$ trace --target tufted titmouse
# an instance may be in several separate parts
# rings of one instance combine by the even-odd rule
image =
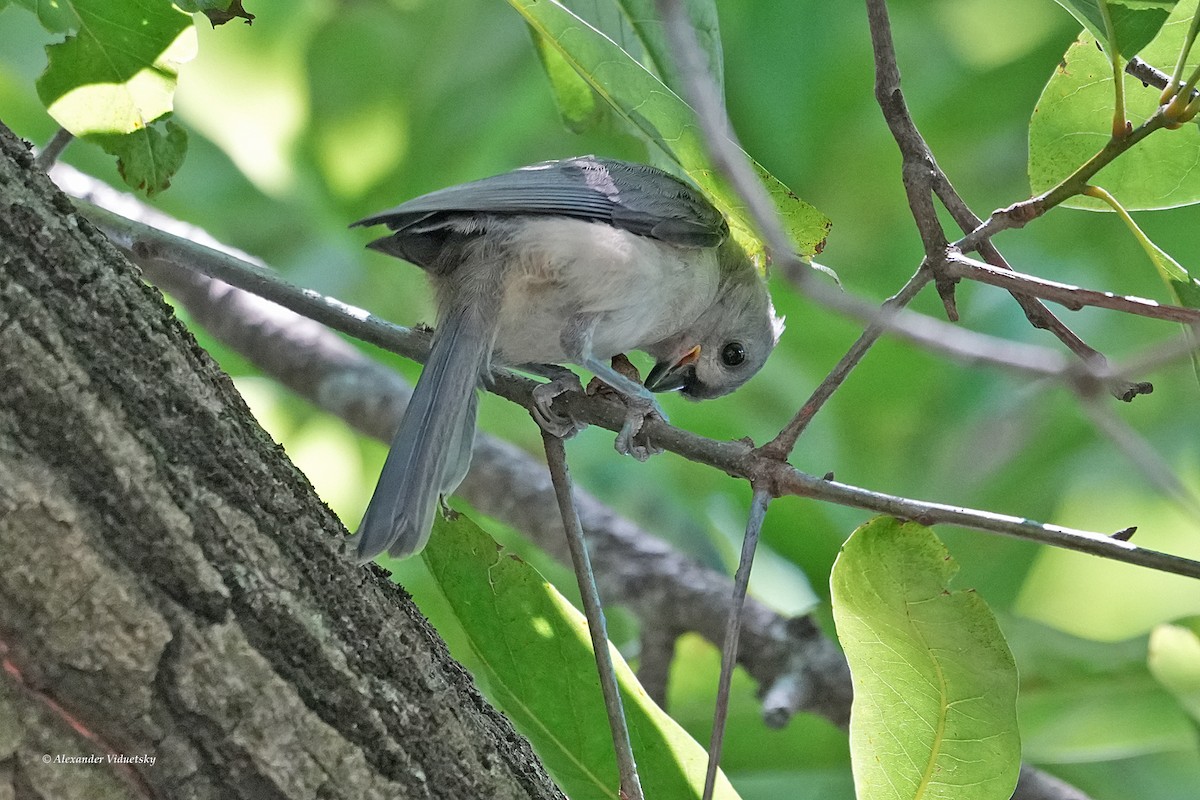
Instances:
[[[394,232],[367,245],[420,266],[428,273],[436,290],[439,317],[430,355],[397,433],[353,545],[361,562],[387,551],[396,558],[419,552],[428,539],[438,498],[458,487],[469,466],[476,414],[476,387],[494,367],[572,363],[586,368],[625,397],[631,410],[616,445],[621,452],[640,454],[632,439],[646,414],[659,410],[650,392],[678,390],[694,399],[717,397],[738,388],[764,364],[782,329],[761,275],[730,236],[726,220],[700,193],[675,177],[651,167],[591,156],[547,162],[424,195],[354,224],[384,224]],[[606,364],[612,356],[637,349],[657,359],[643,387]],[[559,388],[544,383],[534,395],[543,420],[554,421],[548,406]]]

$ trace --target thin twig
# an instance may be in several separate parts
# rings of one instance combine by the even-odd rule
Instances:
[[[995,211],[982,224],[953,244],[964,254],[976,250],[982,242],[991,238],[1001,231],[1021,227],[1059,205],[1068,199],[1081,193],[1092,177],[1116,158],[1156,131],[1167,127],[1168,122],[1160,110],[1124,136],[1111,138],[1104,147],[1068,176],[1051,188],[1036,196]]]
[[[1087,289],[1005,269],[998,268],[963,255],[952,254],[943,263],[943,268],[947,274],[1006,289],[1014,293],[1037,297],[1058,303],[1072,310],[1088,307],[1103,308],[1149,318],[1191,324],[1200,323],[1200,310],[1165,304],[1149,299]]]
[[[64,128],[59,128],[45,146],[41,148],[35,157],[34,162],[35,166],[44,172],[48,172],[68,145],[73,141],[74,136]]]
[[[542,435],[550,474],[554,487],[579,588],[593,648],[605,707],[609,722],[620,778],[621,797],[631,800],[644,800],[619,687],[611,655],[604,612],[596,585],[579,518],[573,499],[573,488],[562,439],[544,430]]]
[[[816,388],[797,413],[772,441],[762,447],[761,452],[768,457],[783,460],[787,459],[799,439],[817,413],[844,382],[850,373],[860,362],[886,330],[882,324],[870,324],[847,352]],[[931,272],[922,265],[899,291],[884,303],[884,309],[905,307],[925,287],[932,278]]]
[[[770,493],[755,488],[747,521],[739,563],[735,574],[733,596],[726,627],[726,632],[722,648],[722,656],[713,724],[708,751],[708,760],[705,783],[702,800],[711,800],[715,787],[726,728],[733,671],[737,660],[741,627],[741,614],[745,601],[755,553],[768,507],[772,499]]]

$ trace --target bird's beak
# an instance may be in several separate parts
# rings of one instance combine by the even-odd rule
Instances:
[[[646,388],[653,392],[667,392],[680,390],[690,383],[695,377],[695,365],[700,355],[701,347],[697,344],[676,361],[660,361],[652,368],[647,377],[644,384]]]

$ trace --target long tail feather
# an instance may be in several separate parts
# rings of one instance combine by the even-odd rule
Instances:
[[[356,546],[359,562],[367,562],[386,550],[397,559],[419,552],[428,541],[439,496],[453,491],[465,476],[469,462],[477,409],[476,386],[489,360],[494,322],[486,319],[479,309],[466,306],[454,309],[441,321],[426,365],[415,388],[404,417],[395,436],[371,500],[352,544]]]

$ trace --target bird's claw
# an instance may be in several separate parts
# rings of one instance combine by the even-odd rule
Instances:
[[[646,461],[650,456],[661,454],[664,450],[651,442],[645,430],[645,421],[654,416],[667,419],[655,399],[639,397],[626,398],[627,410],[626,417],[621,430],[618,434],[614,443],[615,450],[623,455],[629,455],[640,461]]]
[[[586,427],[586,423],[581,423],[567,415],[554,409],[553,402],[556,397],[571,391],[582,392],[582,386],[578,376],[568,370],[564,370],[547,383],[539,384],[532,392],[533,406],[531,415],[540,427],[545,431],[556,437],[564,439],[571,437]]]

